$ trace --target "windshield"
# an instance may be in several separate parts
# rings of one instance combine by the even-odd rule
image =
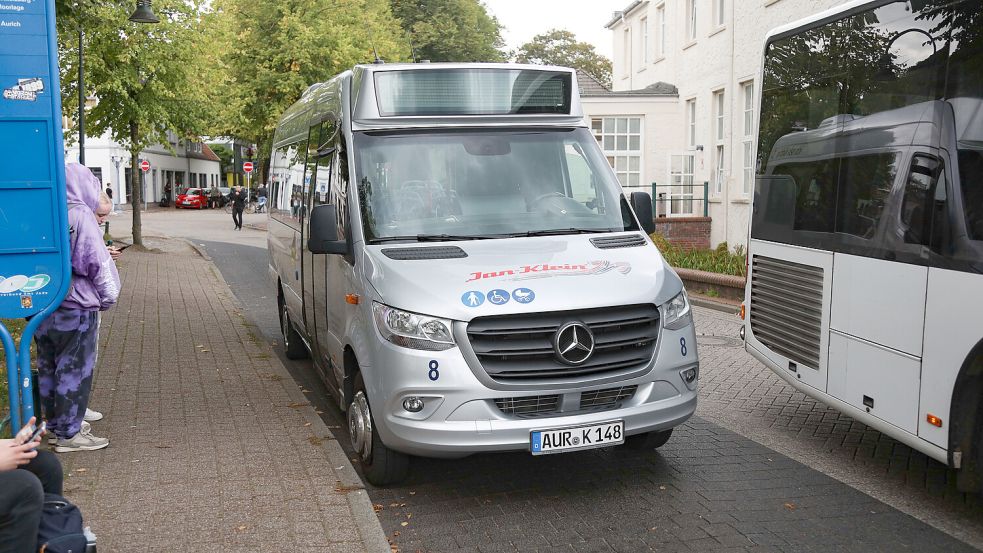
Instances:
[[[459,130],[440,132],[361,133],[355,135],[359,196],[367,240],[426,238],[467,239],[555,233],[598,232],[638,230],[622,193],[595,141],[586,128],[542,130]]]

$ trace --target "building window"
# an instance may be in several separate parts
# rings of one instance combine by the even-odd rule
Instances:
[[[713,21],[715,27],[722,27],[725,23],[724,13],[725,7],[725,0],[713,0]]]
[[[614,168],[622,187],[642,187],[641,161],[642,150],[641,143],[641,117],[606,117],[591,119],[591,125],[593,134],[598,141],[610,165]]]
[[[658,48],[657,53],[660,58],[665,56],[666,52],[666,43],[667,39],[666,32],[666,20],[665,5],[663,4],[658,7],[656,11],[657,39]]]
[[[627,77],[630,73],[632,65],[631,56],[631,35],[630,28],[626,28],[623,33],[623,57],[625,66],[624,71],[624,75]]]
[[[642,63],[646,65],[649,61],[649,37],[648,18],[641,18],[641,34],[642,32],[641,41]]]
[[[670,172],[669,176],[670,190],[669,215],[691,215],[693,211],[693,198],[694,158],[692,154],[670,155]]]
[[[753,134],[754,124],[754,85],[752,80],[741,84],[743,99],[743,119],[742,136],[743,158],[742,189],[744,194],[750,194],[753,183],[754,175],[754,138]]]
[[[687,41],[692,41],[696,39],[697,35],[697,23],[696,0],[687,0],[686,5],[686,31]]]
[[[713,181],[715,194],[722,194],[724,182],[724,154],[725,124],[724,116],[725,110],[725,95],[723,90],[713,92],[714,128],[714,138],[716,145],[713,159],[714,163]]]
[[[696,99],[691,99],[686,101],[686,123],[687,145],[691,148],[695,148],[696,144]]]

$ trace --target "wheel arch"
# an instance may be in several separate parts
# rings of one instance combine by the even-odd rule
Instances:
[[[983,490],[983,427],[983,338],[970,350],[954,382],[950,410],[949,447],[949,466],[955,466],[955,452],[961,452],[960,467],[958,481],[960,489],[971,491]]]

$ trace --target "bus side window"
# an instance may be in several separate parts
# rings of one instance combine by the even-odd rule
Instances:
[[[906,243],[929,246],[936,250],[941,247],[946,233],[945,224],[945,183],[943,165],[937,158],[924,155],[915,155],[912,161],[905,187],[901,211],[901,221]]]

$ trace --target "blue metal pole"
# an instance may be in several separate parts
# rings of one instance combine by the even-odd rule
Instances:
[[[20,418],[20,408],[18,377],[18,367],[16,359],[16,349],[14,341],[7,327],[0,322],[0,339],[2,341],[7,363],[7,374],[9,394],[11,428],[11,435],[15,434],[21,427]]]

